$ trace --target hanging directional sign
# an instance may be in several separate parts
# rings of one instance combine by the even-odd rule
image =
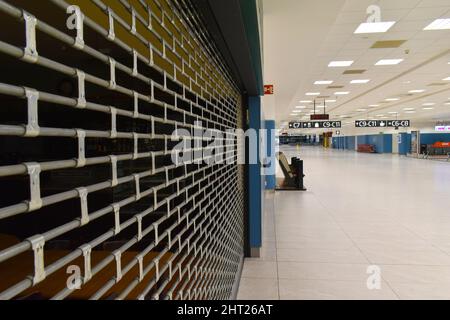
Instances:
[[[289,128],[292,129],[324,129],[341,128],[341,121],[313,121],[309,122],[293,122],[289,123]]]
[[[355,127],[360,128],[405,128],[410,127],[411,122],[409,121],[411,120],[359,120],[355,122]]]

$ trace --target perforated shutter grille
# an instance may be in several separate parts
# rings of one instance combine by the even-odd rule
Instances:
[[[0,195],[0,299],[30,298],[35,295],[48,299],[230,299],[243,254],[244,214],[244,177],[242,167],[233,162],[240,144],[234,135],[223,138],[228,147],[215,154],[229,161],[222,163],[193,162],[175,163],[171,160],[172,148],[180,142],[171,140],[172,131],[184,129],[192,133],[203,128],[221,131],[239,128],[243,117],[240,94],[192,1],[186,0],[144,0],[14,1],[0,1],[0,20],[8,33],[2,33],[0,40],[0,61],[3,71],[0,77]],[[207,138],[189,138],[188,142],[197,160],[202,158],[201,151],[207,150]],[[79,6],[83,17],[71,5]]]

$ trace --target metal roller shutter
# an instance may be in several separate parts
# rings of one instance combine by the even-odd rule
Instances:
[[[0,77],[0,274],[0,299],[231,299],[242,261],[244,241],[244,170],[235,161],[206,162],[201,151],[211,149],[208,137],[195,138],[194,131],[207,128],[218,131],[240,128],[243,120],[242,99],[192,0],[82,0],[0,1],[0,18],[5,32],[0,37],[0,61],[3,71]],[[180,141],[172,141],[172,132],[186,129],[193,137],[182,137],[196,158],[184,163],[172,161],[173,148]],[[242,146],[235,135],[228,135],[221,140],[228,146],[214,156],[236,161],[238,148]]]

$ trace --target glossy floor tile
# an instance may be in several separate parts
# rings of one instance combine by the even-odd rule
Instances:
[[[266,194],[264,218],[262,258],[245,260],[238,299],[347,299],[450,299],[450,213],[448,206],[450,191],[450,164],[412,159],[391,155],[360,154],[349,151],[325,150],[321,148],[306,147],[299,150],[287,147],[281,150],[289,157],[299,156],[304,160],[306,192],[279,192]]]

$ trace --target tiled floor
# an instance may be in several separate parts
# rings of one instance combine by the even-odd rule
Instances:
[[[300,149],[301,156],[305,161],[305,167],[307,192],[280,192],[266,195],[264,230],[264,245],[261,259],[246,259],[238,299],[450,299],[450,163],[445,163],[404,158],[394,155],[380,155],[360,154],[348,151],[325,150],[313,147]],[[381,289],[369,290],[367,284],[369,277],[368,266],[377,266],[381,272]],[[295,147],[282,150],[290,157],[300,155]]]

